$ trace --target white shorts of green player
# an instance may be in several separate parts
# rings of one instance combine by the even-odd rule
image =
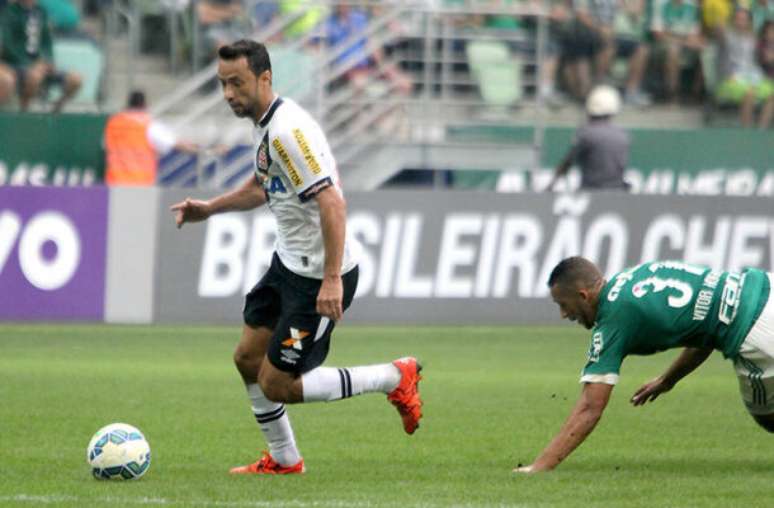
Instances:
[[[736,372],[743,401],[749,413],[754,416],[761,415],[774,415],[774,294],[770,294],[769,299],[761,313],[740,347],[739,356],[734,359],[734,368]],[[774,274],[768,274],[770,282],[774,289]]]

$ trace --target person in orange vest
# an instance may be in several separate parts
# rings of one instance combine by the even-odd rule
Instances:
[[[104,142],[106,161],[105,184],[112,186],[153,186],[156,182],[158,157],[174,149],[187,153],[199,153],[199,146],[194,143],[178,139],[174,132],[163,124],[155,120],[147,110],[145,94],[140,90],[130,92],[127,108],[113,115],[108,119],[104,133]]]

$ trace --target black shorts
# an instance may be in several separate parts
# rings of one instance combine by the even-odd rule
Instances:
[[[562,55],[566,61],[573,62],[586,58],[592,58],[604,48],[605,44],[600,35],[590,28],[578,21],[577,21],[565,31],[561,42],[562,48]]]
[[[41,84],[44,88],[51,86],[59,86],[63,85],[66,79],[66,73],[61,71],[55,70],[46,74]],[[19,93],[22,93],[27,80],[28,70],[30,66],[14,66],[13,68],[17,77],[17,88]]]
[[[330,345],[330,339],[335,323],[328,318],[318,314],[316,310],[316,300],[323,281],[298,275],[285,267],[275,252],[270,268],[246,296],[243,313],[244,323],[251,327],[268,327],[274,331],[266,354],[273,365],[280,370],[298,374],[302,374],[321,365],[327,357]],[[342,276],[343,292],[343,310],[347,309],[352,302],[357,286],[359,269],[356,267]]]

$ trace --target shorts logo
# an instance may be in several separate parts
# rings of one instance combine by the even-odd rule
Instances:
[[[291,349],[286,349],[281,351],[282,356],[281,359],[283,361],[290,364],[297,364],[296,360],[301,356]]]
[[[302,341],[305,337],[309,336],[310,332],[304,331],[291,327],[290,327],[291,337],[283,341],[282,344],[285,348],[292,348],[301,351],[302,349]]]
[[[278,138],[275,138],[272,143],[273,146],[284,163],[291,181],[297,188],[303,184],[303,180],[297,170],[284,146]]]

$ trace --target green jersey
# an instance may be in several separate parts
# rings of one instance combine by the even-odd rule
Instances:
[[[596,323],[593,329],[587,364],[583,370],[581,382],[617,383],[622,361],[629,354],[647,355],[675,347],[712,347],[722,352],[725,357],[732,358],[737,355],[741,344],[768,300],[770,286],[768,274],[756,269],[748,269],[741,272],[727,272],[671,261],[663,261],[642,264],[616,274],[600,292]]]
[[[49,62],[53,62],[53,46],[46,11],[37,5],[28,9],[18,3],[11,3],[5,7],[5,10],[0,9],[0,58],[7,63],[16,67],[25,67],[34,63],[41,58]]]

